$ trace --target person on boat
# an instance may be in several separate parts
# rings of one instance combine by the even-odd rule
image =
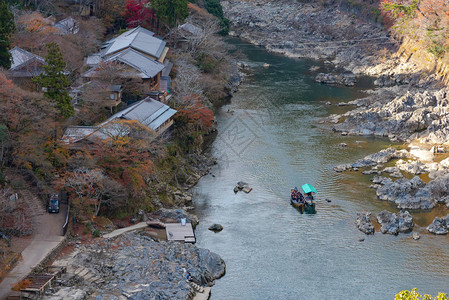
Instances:
[[[303,203],[305,200],[304,195],[300,192],[298,192],[299,196],[298,199],[300,200],[297,200],[301,203]]]
[[[291,199],[297,201],[299,198],[298,192],[298,188],[296,186],[292,191],[291,197],[293,198]]]

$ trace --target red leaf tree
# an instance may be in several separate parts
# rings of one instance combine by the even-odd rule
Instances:
[[[129,28],[133,28],[139,26],[141,26],[145,28],[150,29],[154,28],[154,23],[156,18],[155,13],[149,6],[149,0],[128,0],[126,3],[126,10],[124,16],[127,24]]]

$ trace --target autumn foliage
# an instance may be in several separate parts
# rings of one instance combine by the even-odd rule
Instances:
[[[214,120],[214,114],[212,110],[204,105],[199,97],[194,95],[185,103],[190,103],[180,109],[179,109],[177,118],[184,119],[188,123],[193,124],[200,129],[201,128],[207,128],[211,127]]]
[[[25,91],[18,87],[2,73],[0,73],[0,124],[6,124],[11,141],[8,147],[9,154],[14,153],[13,159],[13,163],[30,168],[41,168],[48,165],[48,157],[45,151],[45,144],[50,134],[48,124],[51,124],[51,117],[54,111],[49,102],[40,95],[36,93]]]
[[[95,150],[95,155],[98,159],[98,165],[104,170],[107,175],[121,183],[128,189],[129,193],[132,197],[140,197],[144,196],[147,178],[152,174],[154,168],[153,159],[158,155],[157,146],[152,137],[154,135],[152,131],[147,128],[136,121],[121,120],[112,125],[117,127],[112,129],[117,135],[111,135],[105,140],[99,141],[99,145]]]
[[[145,0],[128,0],[126,3],[126,9],[124,15],[124,17],[129,28],[138,27],[136,26],[141,26],[148,29],[152,29],[154,27],[156,16],[154,11],[149,6],[149,1]]]
[[[50,18],[44,18],[39,12],[35,11],[28,13],[23,13],[19,18],[17,22],[17,29],[20,31],[24,31],[36,33],[56,33],[57,29],[53,27],[54,21]]]
[[[381,0],[380,7],[388,28],[391,25],[394,32],[400,35],[414,40],[421,44],[431,53],[437,58],[448,60],[447,54],[449,49],[449,5],[448,1],[442,0]]]

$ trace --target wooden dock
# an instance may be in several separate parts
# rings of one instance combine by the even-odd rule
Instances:
[[[167,223],[165,224],[166,228],[166,232],[168,241],[179,241],[189,243],[194,243],[197,241],[196,240],[192,225],[191,223],[186,223],[184,226],[180,223]]]

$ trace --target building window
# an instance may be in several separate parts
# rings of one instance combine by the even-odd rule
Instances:
[[[115,99],[115,94],[111,93],[110,95],[110,99],[113,100]]]

